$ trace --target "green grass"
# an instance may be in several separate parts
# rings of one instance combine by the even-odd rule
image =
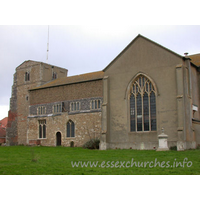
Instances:
[[[167,174],[171,175],[200,174],[200,150],[191,150],[180,152],[175,151],[159,152],[152,150],[122,150],[119,149],[102,151],[98,150],[91,150],[79,148],[61,147],[39,147],[17,146],[6,147],[0,146],[0,175],[6,175],[10,174],[15,175],[72,175],[76,174],[79,175],[85,174],[86,175],[136,175],[162,175]],[[90,161],[93,162],[99,161],[97,167],[72,167],[71,162],[75,161],[79,161],[86,162]],[[149,168],[149,164],[147,163],[146,167],[141,167],[131,166],[131,159],[137,163],[152,162]],[[190,162],[185,164],[184,167],[174,167],[177,161],[182,163],[186,157]],[[155,163],[155,159],[161,164],[165,160],[164,168],[158,165],[154,167]],[[121,166],[120,161],[125,163]],[[169,165],[165,165],[167,161]],[[102,164],[103,167],[98,167]],[[113,163],[106,163],[109,161]],[[105,161],[105,164],[101,163]]]

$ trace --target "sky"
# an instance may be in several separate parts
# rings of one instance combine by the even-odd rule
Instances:
[[[13,75],[15,72],[15,68],[26,60],[32,60],[36,61],[47,62],[50,64],[68,69],[68,76],[102,70],[134,39],[138,34],[142,35],[179,54],[183,56],[185,52],[192,54],[200,53],[200,25],[135,25],[131,26],[123,25],[112,25],[114,26],[106,25],[39,25],[0,25],[0,95],[0,119],[6,117],[9,109],[9,99],[11,96],[11,89],[13,82]],[[46,60],[47,56],[47,51],[48,31],[49,29],[49,48],[48,61]]]

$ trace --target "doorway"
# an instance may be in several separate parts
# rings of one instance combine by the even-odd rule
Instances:
[[[56,146],[61,146],[61,134],[62,133],[58,132],[56,134]]]

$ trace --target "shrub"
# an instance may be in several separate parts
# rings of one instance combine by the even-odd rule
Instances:
[[[196,148],[196,149],[200,149],[200,144],[198,144]]]
[[[84,144],[83,147],[83,148],[92,149],[99,149],[99,146],[100,140],[97,138],[93,139],[91,139]]]
[[[177,151],[177,146],[171,146],[170,149],[171,150]]]

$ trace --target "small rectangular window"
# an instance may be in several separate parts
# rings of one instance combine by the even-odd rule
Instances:
[[[98,101],[98,109],[100,109],[101,105],[101,101],[99,99]]]
[[[55,72],[53,72],[52,77],[53,80],[57,79],[57,73]]]
[[[70,111],[73,112],[81,110],[80,109],[80,102],[71,102],[70,107]]]
[[[94,107],[95,101],[92,101],[92,109],[95,109],[95,105]]]
[[[25,81],[30,81],[30,72],[25,72]]]
[[[91,103],[91,110],[97,110],[101,108],[101,100],[97,99],[96,100],[92,100]]]
[[[54,107],[52,109],[53,113],[58,113],[62,112],[62,105],[60,104],[56,104],[52,106]]]
[[[46,107],[45,106],[41,106],[37,108],[37,114],[39,115],[46,114]]]

